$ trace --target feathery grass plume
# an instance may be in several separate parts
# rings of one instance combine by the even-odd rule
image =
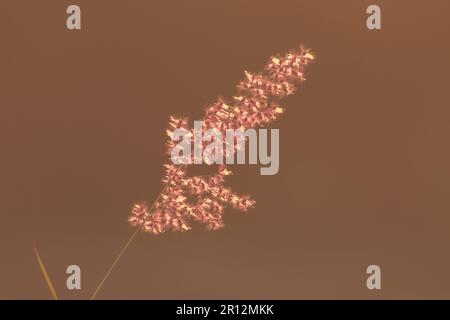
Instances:
[[[162,181],[166,186],[153,207],[149,208],[146,204],[135,204],[128,222],[154,234],[159,234],[169,230],[178,231],[191,230],[190,220],[205,223],[210,230],[218,230],[224,226],[222,215],[226,206],[230,206],[242,211],[246,211],[255,205],[255,201],[248,196],[237,195],[229,188],[225,186],[225,178],[232,173],[225,165],[219,165],[216,173],[209,176],[188,176],[187,171],[189,165],[175,165],[171,163],[164,165],[165,171]],[[229,129],[240,129],[244,130],[264,126],[278,118],[284,110],[278,102],[281,98],[294,94],[296,84],[305,80],[304,73],[304,68],[315,59],[310,50],[301,47],[282,56],[272,56],[263,73],[252,73],[245,71],[245,78],[237,85],[237,94],[231,101],[225,101],[221,99],[207,107],[202,122],[202,130],[217,129],[223,134]],[[171,116],[169,121],[167,149],[169,154],[175,145],[172,139],[174,130],[182,128],[193,135],[193,130],[188,125],[188,119]]]

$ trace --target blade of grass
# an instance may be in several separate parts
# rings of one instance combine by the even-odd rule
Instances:
[[[50,291],[54,300],[58,300],[57,294],[55,289],[47,272],[44,264],[40,256],[36,246],[35,245],[34,250],[35,254],[37,258],[40,268],[41,271],[44,277]]]

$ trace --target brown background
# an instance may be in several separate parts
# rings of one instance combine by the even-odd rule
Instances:
[[[229,209],[226,214],[226,228],[219,232],[208,232],[199,224],[189,233],[171,233],[156,237],[149,234],[139,234],[99,294],[98,299],[258,298],[450,298],[450,253],[448,249],[450,220],[449,83],[449,1],[224,1],[173,1],[161,0],[99,1],[13,0],[0,2],[0,102],[1,180],[0,298],[50,299],[50,295],[33,254],[33,244],[38,246],[61,299],[87,299],[133,230],[126,221],[133,201],[153,200],[160,190],[167,118],[171,113],[199,119],[204,107],[219,95],[230,97],[244,70],[260,71],[269,56],[304,43],[318,54],[318,61],[308,69],[308,80],[297,94],[283,101],[289,111],[273,126],[281,129],[281,162],[278,176],[259,176],[257,166],[238,168],[230,183],[238,192],[249,192],[257,201],[257,207],[246,215]],[[74,2],[82,7],[82,32],[68,31],[65,26],[66,7]],[[366,8],[370,3],[382,5],[382,31],[370,31],[365,28]],[[82,269],[82,291],[65,290],[66,266],[77,263]],[[382,290],[377,292],[366,289],[366,266],[377,263],[382,269]]]

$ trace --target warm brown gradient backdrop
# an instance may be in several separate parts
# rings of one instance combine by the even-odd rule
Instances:
[[[36,243],[61,299],[88,298],[133,230],[127,223],[130,206],[137,200],[153,201],[161,188],[162,165],[165,160],[165,130],[170,113],[199,119],[204,107],[220,95],[230,97],[245,70],[260,71],[270,55],[304,44],[318,53],[318,61],[308,69],[307,80],[296,95],[283,101],[288,112],[272,126],[281,129],[280,172],[275,176],[260,176],[257,166],[239,167],[230,183],[238,192],[252,194],[258,205],[247,214],[227,210],[224,230],[210,233],[200,224],[188,233],[170,233],[157,237],[143,233],[138,236],[97,297],[101,299],[262,298],[450,298],[450,240],[449,61],[450,1],[437,1],[262,1],[196,0],[188,1],[147,0],[111,1],[2,0],[0,6],[0,102],[1,180],[0,298],[51,299],[32,249]],[[82,267],[82,291],[76,292],[65,290],[65,268],[72,263]],[[365,270],[370,263],[382,266],[382,290],[376,293],[365,288]],[[65,30],[66,6],[75,3],[82,7],[82,32]],[[367,31],[365,24],[367,5],[381,4],[383,30]]]

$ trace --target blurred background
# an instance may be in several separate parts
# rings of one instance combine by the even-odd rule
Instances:
[[[258,203],[248,214],[227,209],[224,230],[209,233],[203,225],[194,225],[194,230],[186,233],[138,234],[96,298],[101,299],[384,299],[450,298],[450,256],[448,252],[450,219],[449,82],[449,1],[326,1],[208,0],[52,1],[9,0],[0,2],[0,111],[0,198],[0,299],[51,299],[33,252],[36,244],[61,299],[88,299],[134,229],[126,222],[133,202],[145,200],[152,202],[161,190],[167,123],[171,113],[199,120],[205,107],[220,96],[231,97],[245,70],[260,72],[270,56],[304,44],[318,54],[318,60],[307,69],[307,79],[295,95],[283,101],[286,112],[272,127],[280,129],[280,172],[274,176],[259,176],[259,166],[237,166],[229,183],[238,193],[249,193]],[[82,273],[82,290],[69,291],[65,288],[67,265],[80,265]],[[82,8],[82,31],[66,30],[67,6],[75,3]],[[382,267],[382,289],[369,291],[366,286],[366,267],[374,263]],[[381,6],[382,30],[371,31],[366,28],[366,7],[372,3]]]

